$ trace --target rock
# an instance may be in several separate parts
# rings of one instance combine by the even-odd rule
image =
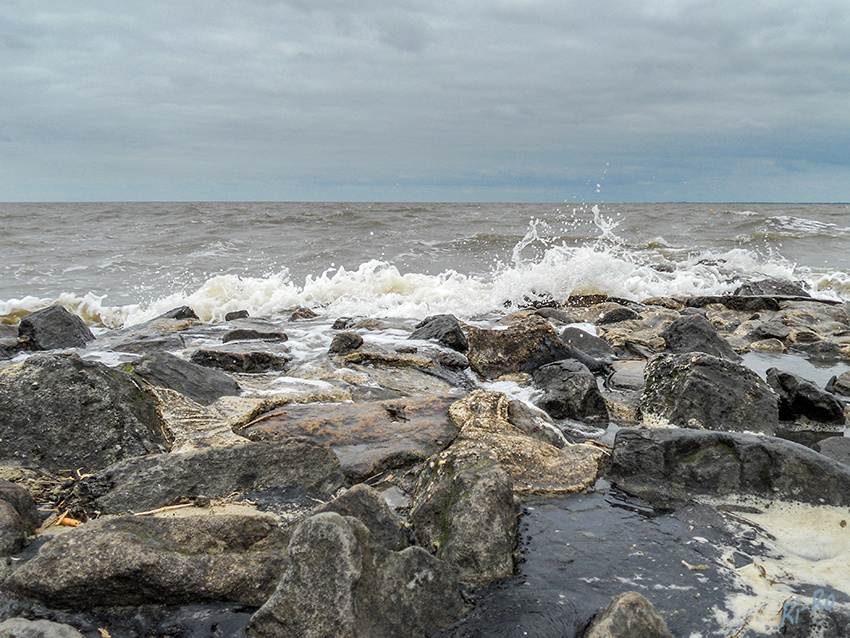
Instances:
[[[842,357],[841,346],[837,343],[826,340],[822,340],[810,343],[793,343],[791,347],[794,351],[805,353],[806,357],[811,360],[830,361],[834,361]]]
[[[814,600],[806,602],[801,600],[789,599],[777,613],[780,619],[780,631],[783,638],[847,638],[847,629],[850,625],[850,605],[838,604],[820,599],[815,604]],[[814,602],[815,610],[810,609]],[[826,590],[827,599],[830,592]]]
[[[584,638],[674,638],[665,621],[646,598],[637,592],[627,592],[613,598],[611,603],[603,609],[594,617],[584,633]]]
[[[752,495],[774,500],[789,500],[817,505],[850,506],[850,468],[801,445],[773,437],[739,433],[698,431],[683,429],[625,429],[618,430],[615,440],[609,477],[618,487],[653,503],[681,502],[698,495],[718,497],[744,495]]]
[[[450,568],[417,546],[398,552],[389,551],[374,542],[365,526],[355,519],[327,511],[312,517],[300,525],[294,533],[288,549],[286,570],[274,594],[252,617],[248,633],[257,638],[287,638],[294,635],[309,638],[368,638],[375,635],[384,638],[424,638],[426,634],[444,629],[464,610],[455,577]]]
[[[640,314],[629,308],[625,307],[619,307],[608,311],[595,322],[599,325],[609,324],[632,320],[640,318]]]
[[[752,431],[771,434],[778,427],[778,397],[756,373],[742,365],[706,354],[661,355],[650,361],[646,369],[646,383],[640,404],[645,424],[667,424],[680,427],[729,431]]]
[[[57,536],[41,547],[35,556],[15,571],[4,583],[4,588],[17,595],[37,600],[49,606],[74,610],[85,610],[94,607],[157,604],[177,604],[210,601],[235,602],[257,606],[263,604],[273,592],[283,572],[283,553],[289,535],[280,530],[273,516],[266,515],[207,515],[167,518],[128,516],[113,517],[90,522],[68,533]]]
[[[780,296],[803,297],[810,297],[811,295],[802,288],[800,284],[786,279],[778,278],[769,278],[752,282],[747,282],[738,287],[733,294],[737,296]]]
[[[786,349],[782,341],[775,339],[764,339],[762,340],[752,342],[749,346],[750,350],[754,352],[783,353]]]
[[[467,354],[472,370],[486,379],[494,379],[505,374],[520,372],[531,372],[542,365],[569,357],[569,349],[559,338],[551,325],[542,317],[531,315],[503,330],[487,330],[475,328],[470,329],[468,336],[469,349]]]
[[[168,353],[162,352],[144,356],[132,364],[125,364],[124,369],[139,376],[152,385],[173,389],[203,405],[209,404],[223,396],[238,396],[241,391],[239,384],[228,375],[184,360]]]
[[[346,330],[352,327],[354,323],[354,319],[350,317],[339,317],[333,322],[331,329],[334,330]]]
[[[454,350],[461,352],[466,352],[468,348],[468,341],[456,317],[450,314],[445,314],[427,317],[417,325],[415,330],[408,338],[425,340],[432,339]]]
[[[780,340],[787,339],[790,335],[790,328],[784,324],[778,321],[769,321],[758,324],[748,335],[748,339],[755,342],[767,339],[776,339]]]
[[[114,343],[109,347],[115,351],[132,353],[136,354],[155,353],[170,350],[178,350],[185,347],[185,343],[182,337],[177,334],[139,334]]]
[[[386,470],[421,462],[448,446],[457,436],[458,429],[448,416],[448,408],[457,398],[453,396],[438,395],[425,397],[357,403],[289,405],[260,416],[238,433],[254,441],[276,440],[293,436],[304,436],[330,446],[340,459],[343,471],[352,482],[358,482]]]
[[[566,447],[568,443],[563,433],[545,411],[539,410],[531,407],[523,401],[515,399],[510,401],[508,405],[508,418],[509,422],[523,432],[531,436],[558,448]]]
[[[568,326],[561,333],[560,338],[563,343],[575,349],[577,349],[595,358],[614,356],[615,353],[613,349],[605,340],[595,336],[579,328]]]
[[[823,391],[812,382],[791,373],[781,371],[776,368],[769,368],[766,372],[766,378],[769,385],[779,396],[779,418],[784,421],[790,421],[802,416],[819,422],[841,424],[845,423],[844,406],[833,394]]]
[[[850,397],[850,370],[837,376],[833,384],[834,391],[844,396]]]
[[[645,377],[644,375],[647,364],[645,360],[626,360],[622,361],[614,361],[611,365],[615,373],[610,377],[609,382],[610,387],[625,390],[642,390],[645,386]]]
[[[469,444],[451,448],[430,459],[421,472],[418,484],[412,498],[409,519],[415,528],[420,544],[453,567],[462,581],[484,583],[510,576],[513,571],[513,550],[519,508],[514,498],[512,480],[486,447]]]
[[[358,349],[363,345],[364,341],[362,337],[355,332],[338,332],[333,338],[328,350],[328,354],[346,354]]]
[[[129,374],[109,368],[99,363],[85,361],[73,353],[61,354],[34,354],[21,363],[0,370],[0,459],[13,463],[22,462],[54,473],[62,470],[78,470],[83,473],[97,470],[124,458],[159,452],[169,449],[153,396],[142,390]]]
[[[272,370],[284,371],[292,358],[284,350],[278,353],[254,350],[244,344],[232,344],[234,348],[223,346],[214,350],[206,349],[199,349],[191,357],[192,363],[207,367],[220,368],[228,372],[241,373],[260,373]]]
[[[670,351],[676,353],[701,352],[732,361],[737,361],[741,358],[723,337],[719,335],[709,320],[700,315],[690,315],[681,317],[668,326],[660,333]]]
[[[512,479],[515,493],[521,495],[536,494],[543,495],[566,494],[580,491],[594,484],[600,471],[600,465],[605,462],[605,453],[599,448],[584,444],[572,445],[559,449],[521,431],[508,420],[508,400],[503,393],[476,390],[463,399],[453,403],[449,409],[450,418],[461,429],[457,439],[450,449],[458,453],[463,450],[455,446],[483,446],[491,452]]]
[[[27,490],[13,483],[0,479],[0,556],[5,556],[16,553],[25,547],[28,543],[28,536],[32,535],[40,525],[41,518],[33,498]]]
[[[534,371],[533,378],[535,386],[545,391],[543,396],[534,403],[556,419],[568,418],[594,424],[608,425],[608,411],[604,400],[599,391],[595,377],[587,368],[576,360],[568,359],[543,366]]]
[[[404,525],[398,517],[393,513],[384,497],[376,490],[365,484],[357,484],[330,502],[317,508],[313,514],[325,512],[335,512],[343,516],[350,516],[356,518],[369,529],[373,541],[379,545],[391,551],[401,551],[409,545]]]
[[[222,342],[226,343],[234,341],[252,340],[273,341],[278,341],[283,342],[288,340],[288,336],[283,331],[263,331],[255,329],[245,328],[239,328],[227,332],[222,338]]]
[[[239,310],[237,311],[232,311],[225,314],[224,319],[226,321],[232,321],[249,317],[249,312],[246,310]]]
[[[816,451],[836,461],[845,465],[850,466],[850,438],[839,435],[820,440],[815,446]]]
[[[27,348],[33,350],[48,350],[64,348],[77,348],[84,347],[90,341],[95,340],[94,336],[81,318],[69,312],[63,306],[55,305],[25,315],[19,324],[18,333],[19,338],[25,343]]]
[[[326,494],[332,494],[345,483],[337,458],[328,447],[303,438],[292,438],[284,441],[245,444],[221,448],[209,448],[181,454],[161,454],[125,460],[80,481],[75,486],[75,494],[87,507],[107,514],[149,510],[202,496],[216,498],[293,483]]]
[[[179,321],[190,320],[199,320],[198,316],[190,306],[182,306],[173,309],[156,317],[150,322],[157,322],[163,320],[175,320]]]
[[[73,627],[69,625],[57,623],[42,619],[34,621],[19,617],[15,617],[0,623],[0,638],[86,638]]]
[[[318,314],[308,308],[304,307],[300,307],[294,311],[288,320],[293,321],[308,319],[312,319],[318,317]]]
[[[546,307],[535,310],[535,314],[551,321],[556,321],[565,324],[577,323],[577,320],[572,316],[568,314],[564,311],[557,308]]]

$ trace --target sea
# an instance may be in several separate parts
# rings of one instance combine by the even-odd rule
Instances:
[[[320,315],[316,320],[287,323],[288,345],[296,359],[323,356],[332,337],[331,324],[338,317],[384,318],[410,327],[429,314],[450,313],[475,325],[494,326],[510,312],[533,305],[566,303],[572,296],[598,294],[636,301],[661,296],[731,294],[744,281],[776,276],[799,282],[813,297],[850,302],[850,204],[608,203],[458,203],[134,202],[130,203],[0,203],[0,323],[15,325],[25,313],[57,303],[83,317],[97,335],[140,324],[176,307],[190,305],[204,322],[220,324],[228,312],[245,309],[252,316],[285,322],[294,309],[306,306]],[[589,616],[621,591],[637,590],[651,599],[676,637],[778,636],[782,607],[792,597],[810,601],[818,588],[834,594],[839,603],[850,604],[850,541],[845,530],[850,510],[769,503],[730,510],[694,502],[678,512],[659,513],[601,482],[583,495],[524,503],[518,536],[516,576],[469,594],[474,609],[442,638],[530,636],[560,638],[579,636]],[[845,361],[821,367],[788,354],[781,364],[823,385],[831,375],[850,369]],[[113,365],[122,362],[93,345],[81,354]],[[780,360],[748,356],[744,361],[760,373]],[[529,399],[528,389],[492,384],[514,398]],[[407,332],[370,333],[369,339],[405,340]],[[226,614],[241,634],[250,614]],[[295,386],[270,384],[251,392],[277,391]],[[217,635],[198,625],[198,636]]]

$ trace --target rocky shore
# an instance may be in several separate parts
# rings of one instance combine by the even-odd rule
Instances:
[[[295,309],[286,317],[257,318],[234,312],[222,323],[204,324],[186,307],[123,330],[92,329],[59,305],[39,310],[0,330],[0,597],[0,636],[80,637],[215,636],[291,637],[542,636],[608,638],[716,635],[674,608],[694,605],[731,635],[844,636],[850,623],[850,591],[800,575],[768,583],[777,595],[746,616],[722,609],[724,593],[748,589],[726,575],[758,566],[756,537],[771,535],[749,519],[778,503],[833,509],[843,524],[831,531],[850,549],[850,439],[844,437],[850,399],[850,305],[815,299],[791,282],[768,280],[743,285],[733,296],[628,300],[591,296],[469,323],[445,314],[422,320],[324,317],[319,309]],[[520,578],[531,587],[532,549],[551,558],[581,546],[582,537],[546,546],[541,538],[563,533],[540,522],[553,507],[579,526],[613,505],[641,524],[677,517],[720,534],[726,524],[750,525],[740,538],[724,530],[737,554],[722,555],[720,536],[699,566],[680,557],[687,576],[714,573],[714,594],[672,586],[635,587],[628,562],[636,549],[625,549],[606,566],[565,558],[555,571],[571,581],[621,583],[573,591],[539,610],[512,589]],[[817,586],[833,593],[833,604],[788,621],[788,599],[811,599]],[[824,383],[805,377],[798,362],[837,372]],[[776,364],[754,372],[753,356]],[[672,538],[663,549],[673,555],[683,541]],[[627,533],[610,522],[609,537]]]

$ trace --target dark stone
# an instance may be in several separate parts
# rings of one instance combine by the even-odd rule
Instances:
[[[153,385],[172,389],[202,404],[209,404],[223,396],[238,396],[241,390],[237,382],[224,373],[189,362],[170,354],[163,352],[144,356],[132,364],[127,364],[123,367]]]
[[[73,610],[86,610],[94,607],[157,604],[179,604],[210,601],[235,602],[257,606],[265,602],[273,592],[283,572],[284,554],[288,536],[270,515],[208,515],[168,518],[124,516],[92,521],[70,533],[57,536],[41,547],[36,556],[17,569],[4,583],[4,589],[20,596],[37,600],[50,606]]]
[[[850,370],[837,376],[833,384],[834,391],[844,396],[850,397]]]
[[[831,341],[822,340],[811,343],[795,343],[791,345],[791,349],[795,351],[804,353],[809,359],[827,361],[835,361],[841,358],[840,348],[839,344]]]
[[[769,321],[758,325],[748,334],[748,339],[752,341],[759,341],[767,339],[775,339],[782,340],[788,338],[790,334],[790,328],[784,324],[778,321]]]
[[[185,343],[182,337],[178,334],[171,334],[167,335],[153,334],[152,335],[140,334],[118,342],[111,346],[112,351],[127,352],[136,354],[155,353],[170,350],[178,350],[185,347]]]
[[[450,314],[442,314],[444,315],[429,316],[419,323],[409,339],[435,340],[452,349],[461,352],[466,352],[468,348],[468,341],[456,317]]]
[[[229,322],[230,321],[247,318],[250,316],[247,310],[239,310],[235,311],[229,312],[225,314],[224,320]]]
[[[421,471],[419,481],[412,498],[409,519],[415,528],[420,544],[453,567],[462,581],[481,583],[488,582],[509,576],[513,571],[513,548],[517,525],[518,507],[514,499],[512,480],[489,450],[483,447],[468,446],[461,452],[450,449],[430,459]]]
[[[335,320],[331,328],[333,330],[344,330],[348,329],[352,327],[354,323],[354,319],[349,317],[340,317]]]
[[[28,536],[33,534],[40,524],[40,517],[35,503],[29,492],[19,485],[0,479],[0,557],[16,553],[28,544]]]
[[[793,599],[785,602],[790,606],[779,609],[777,616],[782,619],[780,633],[785,638],[847,638],[847,631],[850,626],[850,605],[833,605],[825,600],[819,599],[819,604],[814,611],[810,608],[813,601],[797,601],[795,606]],[[823,596],[828,597],[830,592],[826,591]],[[787,614],[787,618],[782,618],[784,612]]]
[[[780,278],[767,278],[767,279],[745,283],[738,287],[733,294],[737,296],[768,296],[809,297],[811,296],[799,283]]]
[[[603,325],[622,322],[636,319],[640,319],[640,314],[630,308],[624,307],[619,307],[604,313],[596,323],[598,325]]]
[[[614,356],[615,353],[613,349],[605,340],[590,334],[582,329],[569,326],[563,330],[560,336],[561,341],[572,348],[577,349],[593,357],[598,358],[608,356]]]
[[[819,441],[815,446],[816,451],[836,461],[845,465],[850,466],[850,438],[839,435],[830,437]]]
[[[673,634],[669,630],[665,621],[646,598],[637,592],[628,592],[613,598],[611,603],[600,611],[592,620],[584,634],[584,638],[673,638]]]
[[[409,545],[404,525],[401,521],[392,511],[383,496],[376,490],[365,484],[357,484],[335,499],[315,510],[314,514],[325,512],[335,512],[343,516],[351,516],[356,518],[368,528],[374,542],[391,551],[401,551]]]
[[[241,373],[261,373],[271,370],[284,371],[292,358],[286,354],[275,354],[263,351],[246,351],[215,349],[217,350],[199,349],[191,357],[192,363],[207,367],[219,368],[228,372]]]
[[[340,332],[334,336],[328,350],[329,354],[346,354],[359,348],[363,345],[364,341],[361,335],[353,332]]]
[[[701,352],[732,361],[737,361],[741,358],[723,337],[719,335],[713,325],[703,316],[699,314],[681,317],[662,330],[660,335],[665,341],[668,349],[675,353]]]
[[[272,332],[255,330],[256,329],[236,329],[226,333],[222,338],[222,342],[225,343],[233,341],[248,340],[279,341],[283,342],[288,340],[288,336],[283,332],[276,331]]]
[[[535,404],[556,419],[568,418],[589,423],[607,425],[609,417],[605,401],[599,391],[595,376],[579,361],[569,359],[542,366],[533,373],[534,385],[546,392]]]
[[[293,312],[290,316],[289,320],[294,321],[308,319],[312,319],[318,317],[317,313],[310,309],[305,307],[300,307]]]
[[[779,396],[779,418],[784,421],[794,420],[802,416],[819,422],[841,424],[845,422],[843,405],[833,394],[823,391],[812,382],[791,373],[781,371],[776,368],[769,368],[766,372],[766,378],[769,385]]]
[[[732,310],[751,312],[770,311],[776,311],[780,310],[780,301],[773,297],[753,296],[736,296],[727,295],[723,296],[701,296],[682,298],[674,298],[685,306],[695,308],[703,308],[709,305],[720,304]]]
[[[287,638],[291,636],[306,638],[362,638],[369,636],[388,638],[420,638],[448,627],[464,608],[456,579],[452,569],[417,546],[398,552],[390,551],[374,542],[367,528],[355,518],[341,516],[333,511],[310,517],[296,529],[288,548],[286,569],[274,594],[252,617],[249,633],[256,638]]]
[[[659,418],[679,427],[731,431],[753,431],[772,434],[778,426],[778,397],[755,372],[739,364],[702,353],[661,355],[650,361],[645,371],[646,383],[640,402],[640,408],[645,420],[649,418]]]
[[[63,306],[55,305],[28,314],[21,320],[18,330],[18,337],[25,343],[27,348],[33,350],[48,350],[64,348],[75,348],[84,347],[90,341],[95,340],[94,336],[81,318],[69,312]]]
[[[180,306],[182,307],[175,308],[160,315],[153,319],[152,322],[171,319],[172,320],[199,320],[198,316],[192,308],[188,306]]]
[[[303,438],[292,438],[282,441],[244,444],[221,448],[207,448],[180,454],[159,454],[125,460],[76,483],[73,493],[87,508],[109,513],[150,510],[203,496],[214,498],[292,484],[330,495],[345,483],[337,457],[328,447]]]
[[[850,468],[801,445],[773,437],[739,433],[702,431],[673,428],[645,429],[624,429],[618,430],[615,440],[609,477],[618,487],[653,503],[685,502],[694,494],[714,496],[749,495],[821,505],[850,506]]]
[[[535,314],[544,318],[566,324],[577,323],[577,319],[563,311],[556,308],[547,307],[541,308],[535,311]]]
[[[93,362],[84,361],[76,354],[34,354],[20,364],[0,371],[0,446],[0,460],[29,465],[53,472],[64,470],[94,471],[125,458],[160,452],[169,449],[153,396],[141,389],[130,374]]]

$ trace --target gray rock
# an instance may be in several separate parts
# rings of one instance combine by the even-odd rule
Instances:
[[[203,405],[209,404],[223,396],[238,396],[241,391],[239,384],[227,374],[192,363],[165,352],[161,352],[144,356],[135,362],[124,366],[126,370],[139,376],[152,385],[173,389]]]
[[[562,332],[560,336],[561,341],[571,347],[579,350],[595,358],[614,356],[615,353],[613,349],[605,340],[590,334],[586,331],[576,327],[568,326]]]
[[[94,336],[81,318],[69,312],[63,306],[55,305],[28,314],[21,320],[18,330],[18,337],[24,341],[29,349],[36,350],[46,350],[83,347],[90,341],[95,340]]]
[[[845,465],[850,466],[850,438],[839,435],[824,439],[815,444],[815,449],[822,454],[836,461]]]
[[[778,426],[778,397],[756,373],[742,365],[706,354],[661,355],[650,361],[646,369],[646,383],[640,402],[640,408],[645,422],[660,422],[681,427],[725,431],[751,431],[772,434]]]
[[[362,336],[354,332],[343,331],[334,336],[328,350],[329,354],[346,354],[356,350],[362,346],[364,342]]]
[[[751,341],[760,341],[768,339],[775,339],[782,340],[788,338],[790,334],[790,328],[784,324],[778,321],[768,321],[758,325],[749,333],[747,338]]]
[[[84,473],[100,469],[124,458],[165,451],[169,448],[157,411],[154,397],[142,389],[129,373],[112,369],[99,363],[84,361],[76,353],[62,354],[35,354],[19,364],[0,370],[0,449],[0,460],[31,465],[54,473],[63,470],[79,470]]]
[[[608,311],[597,321],[597,325],[602,325],[616,323],[640,318],[640,314],[633,310],[627,307],[619,307]]]
[[[790,280],[781,278],[769,278],[761,280],[745,283],[738,287],[733,294],[737,296],[780,296],[803,297],[810,297],[809,293],[799,284]]]
[[[609,477],[619,488],[654,503],[666,503],[686,500],[694,495],[724,496],[742,494],[821,505],[850,506],[850,468],[801,445],[777,438],[739,433],[696,431],[685,429],[625,429],[618,430],[615,440]]]
[[[42,619],[34,621],[19,617],[15,617],[0,623],[0,638],[86,638],[71,625],[57,623]]]
[[[824,391],[817,387],[814,383],[796,375],[773,368],[769,368],[766,372],[766,378],[769,385],[779,396],[779,418],[784,421],[794,420],[802,416],[815,421],[826,423],[843,424],[845,420],[843,404],[832,394]]]
[[[114,343],[109,347],[115,351],[125,352],[137,354],[156,353],[171,350],[179,350],[186,346],[182,337],[178,334],[138,334]]]
[[[592,620],[584,634],[584,638],[674,638],[665,621],[646,598],[637,592],[627,592],[613,598],[611,603],[599,612]]]
[[[181,454],[161,454],[124,460],[80,481],[75,486],[75,495],[88,507],[107,513],[119,513],[148,510],[173,504],[183,499],[194,499],[200,496],[215,498],[278,486],[293,484],[325,494],[331,494],[345,484],[338,458],[328,447],[300,437],[276,442],[249,443],[221,448],[207,448]]]
[[[594,424],[608,425],[609,417],[605,401],[600,392],[595,377],[584,365],[573,359],[569,359],[542,366],[533,372],[534,385],[546,392],[535,404],[556,419],[568,418]]]
[[[263,350],[256,350],[241,344],[235,343],[233,348],[224,345],[214,350],[210,349],[199,349],[191,357],[191,361],[196,364],[207,367],[219,368],[229,372],[240,373],[261,373],[271,370],[284,371],[292,358],[285,352],[276,353]]]
[[[229,322],[230,321],[247,318],[249,317],[249,312],[246,310],[240,310],[236,311],[232,311],[225,314],[224,320]]]
[[[166,518],[123,516],[94,521],[53,539],[40,548],[36,556],[17,569],[4,583],[4,588],[14,594],[39,601],[49,606],[74,610],[85,610],[93,607],[156,604],[177,604],[209,601],[236,602],[257,606],[265,602],[274,590],[283,572],[283,554],[289,535],[280,530],[274,517],[267,515],[206,515]]]
[[[452,349],[461,352],[466,352],[468,348],[468,341],[456,317],[450,314],[444,314],[427,317],[417,325],[415,330],[409,337],[409,339],[435,340]]]
[[[812,601],[801,601],[788,600],[777,615],[781,620],[780,634],[785,638],[847,638],[847,632],[850,625],[850,605],[842,604],[832,605],[819,599],[819,605],[813,612],[811,609]],[[808,607],[800,607],[807,604]]]
[[[449,625],[464,610],[456,579],[450,568],[417,546],[398,552],[390,551],[373,542],[367,528],[356,519],[328,512],[313,516],[298,527],[289,544],[286,569],[274,594],[252,617],[248,633],[257,638],[288,638],[295,635],[304,638],[422,638]]]
[[[660,336],[665,340],[667,348],[672,352],[678,353],[701,352],[732,361],[737,361],[741,358],[723,337],[719,335],[713,325],[704,316],[696,314],[681,317],[661,331]]]
[[[343,516],[350,516],[356,518],[368,528],[374,542],[392,551],[401,551],[409,545],[403,523],[392,511],[383,496],[376,490],[365,484],[358,484],[328,503],[316,509],[314,513],[335,512]]]
[[[513,572],[513,547],[517,524],[518,508],[514,499],[512,481],[491,453],[484,447],[468,445],[452,448],[430,459],[423,469],[412,499],[409,519],[413,525],[420,543],[454,568],[462,581],[484,583],[508,576]]]
[[[239,328],[227,332],[222,338],[222,342],[226,343],[234,341],[249,340],[278,341],[282,342],[288,340],[288,336],[283,331],[277,331],[259,330],[251,328]]]
[[[530,436],[552,445],[557,448],[564,448],[568,442],[563,433],[551,419],[546,412],[532,408],[522,401],[514,399],[508,402],[508,419],[511,424]]]
[[[833,384],[834,391],[846,397],[850,397],[850,370],[837,376]]]
[[[577,323],[578,320],[564,311],[556,308],[544,307],[536,310],[534,314],[546,318],[546,319],[556,321],[565,324]]]
[[[0,479],[0,557],[16,553],[28,544],[27,537],[33,534],[40,524],[40,517],[35,503],[31,495],[25,488],[5,480]]]

